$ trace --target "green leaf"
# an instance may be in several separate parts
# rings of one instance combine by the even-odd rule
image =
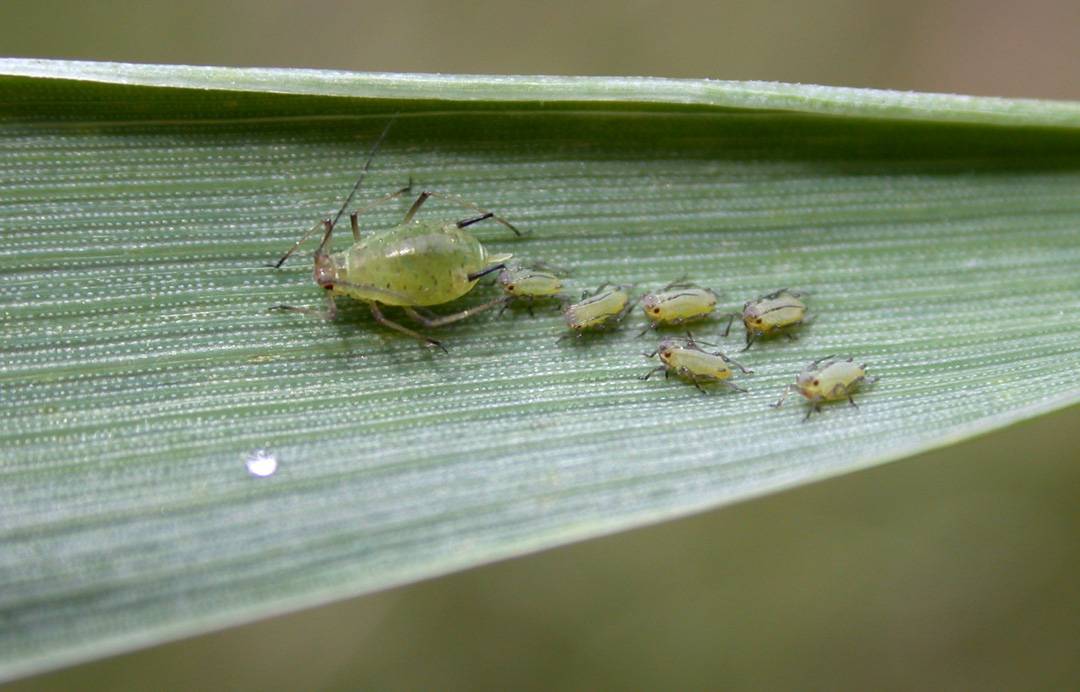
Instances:
[[[0,678],[8,678],[701,510],[910,455],[1075,402],[1080,352],[1080,105],[768,84],[666,80],[360,74],[0,60],[2,343],[0,389]],[[484,315],[437,331],[451,353],[431,352],[376,325],[364,307],[343,299],[336,322],[266,311],[273,304],[319,306],[322,292],[310,281],[310,245],[280,271],[267,268],[303,231],[341,204],[374,137],[398,113],[359,198],[365,203],[405,183],[450,192],[496,210],[530,234],[518,241],[496,225],[474,227],[490,250],[570,268],[575,291],[613,280],[652,289],[683,275],[720,291],[724,311],[783,285],[806,290],[815,319],[795,342],[767,340],[738,357],[756,373],[740,381],[752,391],[700,393],[677,379],[641,382],[656,336],[639,337],[640,312],[613,334],[559,342],[562,320],[551,307]],[[803,424],[803,402],[769,408],[802,365],[833,352],[864,360],[880,381],[857,396],[861,409],[832,404]],[[410,202],[402,199],[364,215],[371,232],[396,224]],[[244,458],[260,448],[275,455],[279,470],[267,479],[248,474]],[[719,318],[693,327],[732,354],[742,346],[740,331],[724,340]],[[462,211],[443,202],[424,209],[429,218],[459,219]],[[444,313],[497,295],[482,285]]]

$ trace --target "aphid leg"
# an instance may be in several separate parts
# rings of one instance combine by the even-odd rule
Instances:
[[[723,333],[722,336],[726,338],[729,335],[731,327],[735,318],[740,314],[733,312],[728,314],[729,320]],[[720,316],[723,317],[723,315]]]
[[[464,319],[483,311],[504,303],[508,302],[507,297],[500,297],[486,303],[449,315],[430,318],[423,315],[411,307],[407,306],[403,306],[403,310],[413,319],[422,324],[428,328],[435,328]]]
[[[819,404],[813,404],[808,407],[807,412],[802,421],[805,422],[809,419],[812,413],[816,411],[820,413],[821,411]]]
[[[656,356],[659,350],[658,348],[651,351],[653,352],[647,353],[642,353],[643,356],[648,358],[652,358]]]
[[[528,300],[526,305],[528,313],[529,313],[530,317],[536,317],[534,312],[533,307],[535,300],[534,296],[528,296]]]
[[[700,345],[705,345],[719,348],[719,345],[715,343],[697,339],[690,331],[687,331],[687,346],[695,349],[704,352],[700,347]]]
[[[326,308],[322,310],[316,308],[304,307],[297,307],[285,305],[278,305],[268,308],[268,311],[284,311],[300,313],[315,316],[330,321],[335,319],[337,312],[336,304],[332,295],[327,292],[326,299]]]
[[[752,374],[754,371],[746,368],[739,362],[722,354],[720,354],[722,358],[726,363],[734,365],[740,369],[744,374]]]
[[[858,384],[858,380],[852,381],[852,387],[850,388],[841,383],[838,383],[830,390],[828,398],[833,399],[839,399],[842,397],[846,397],[853,407],[859,408],[852,398],[852,393],[854,386]]]
[[[747,393],[748,391],[747,389],[740,387],[732,382],[728,380],[722,380],[721,382],[726,386],[738,392],[743,393]]]
[[[350,215],[350,224],[354,242],[361,242],[361,234],[358,221],[359,211],[353,211]]]
[[[639,338],[646,334],[650,329],[656,329],[658,325],[651,322],[645,326],[637,335]]]
[[[698,390],[704,394],[707,394],[707,392],[701,385],[697,377],[693,374],[689,372],[689,378],[694,385]]]
[[[747,330],[746,337],[746,345],[741,351],[745,351],[749,349],[752,345],[756,339],[759,333],[751,330]]]
[[[354,211],[350,214],[350,221],[353,237],[355,242],[359,242],[361,239],[358,217],[377,206],[386,202],[397,198],[411,191],[412,187],[411,177],[408,185],[392,193],[385,195],[381,198],[361,209]]]
[[[439,341],[435,340],[394,322],[385,317],[375,301],[369,303],[373,317],[382,325],[407,335],[424,342],[428,345],[438,347],[446,354],[447,350]]]
[[[783,333],[789,341],[798,341],[798,336],[792,333],[789,329],[784,329]]]
[[[654,374],[660,371],[666,371],[666,365],[660,365],[650,370],[650,371],[640,378],[643,381],[647,380]]]
[[[472,209],[479,212],[485,216],[478,218],[473,221],[474,222],[488,218],[493,219],[508,228],[518,236],[522,235],[521,231],[506,220],[494,213],[480,207],[474,203],[462,199],[456,196],[424,190],[405,216],[403,223],[409,223],[421,206],[425,203],[428,198],[434,197],[456,203],[463,207]]]

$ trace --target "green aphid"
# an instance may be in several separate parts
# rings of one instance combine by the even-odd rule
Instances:
[[[390,128],[389,123],[372,148],[359,178],[336,216],[313,227],[273,266],[278,268],[309,237],[321,228],[324,234],[314,256],[314,281],[327,293],[325,310],[280,305],[270,309],[300,312],[331,319],[336,315],[335,296],[346,296],[368,304],[374,317],[380,324],[446,351],[440,342],[390,320],[383,315],[382,306],[400,306],[406,315],[428,328],[434,328],[460,320],[504,303],[507,299],[502,297],[450,315],[438,316],[421,309],[450,302],[470,292],[480,277],[504,268],[511,254],[491,254],[467,228],[485,219],[494,219],[520,236],[520,232],[510,223],[470,202],[428,191],[421,192],[398,226],[361,238],[358,217],[364,211],[412,191],[411,184],[350,215],[354,244],[345,251],[331,253],[328,249],[334,227],[358,190],[377,150]],[[476,216],[451,222],[416,219],[416,214],[430,197],[443,198],[479,212]]]
[[[821,402],[841,400],[846,398],[852,406],[857,407],[852,395],[863,383],[873,384],[878,378],[866,378],[866,364],[856,364],[851,356],[846,360],[837,360],[833,355],[814,361],[805,367],[796,377],[796,383],[787,386],[781,398],[772,406],[779,409],[792,391],[802,395],[810,405],[803,420],[807,420],[814,411],[821,412]]]
[[[629,311],[633,306],[630,297],[631,286],[615,286],[605,283],[599,287],[594,294],[584,294],[581,301],[565,307],[563,313],[567,326],[579,336],[584,332],[601,330],[617,324]]]
[[[521,301],[525,303],[530,314],[533,314],[533,306],[536,301],[560,297],[563,286],[561,277],[551,271],[545,271],[546,266],[537,264],[527,266],[519,264],[511,264],[501,270],[497,278],[498,283],[507,294],[507,306],[512,301]]]
[[[701,385],[705,383],[718,383],[740,392],[748,391],[730,381],[734,374],[733,365],[745,374],[754,372],[720,352],[708,352],[700,348],[699,344],[716,345],[705,342],[697,342],[689,331],[685,340],[670,338],[663,339],[655,351],[643,355],[650,358],[658,356],[662,364],[654,368],[640,379],[645,380],[660,371],[665,371],[665,379],[672,374],[689,381],[702,392],[706,391]]]
[[[650,324],[645,327],[640,334],[663,325],[677,325],[705,318],[715,310],[718,298],[713,290],[679,280],[669,284],[659,291],[646,293],[641,300],[642,309]]]
[[[757,338],[781,334],[792,340],[798,338],[790,331],[806,321],[807,306],[801,299],[805,295],[785,288],[746,302],[741,312],[731,313],[729,321],[723,335],[728,336],[733,321],[737,316],[743,321],[746,331],[746,345],[744,351],[748,349]]]

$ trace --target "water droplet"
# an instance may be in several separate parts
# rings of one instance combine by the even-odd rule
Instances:
[[[268,451],[263,449],[257,449],[250,453],[245,460],[245,464],[248,471],[251,475],[258,477],[269,477],[275,473],[278,465],[278,461],[275,455]]]

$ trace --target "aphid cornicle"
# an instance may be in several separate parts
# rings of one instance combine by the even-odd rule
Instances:
[[[501,270],[497,280],[499,284],[508,296],[507,305],[513,300],[524,301],[530,314],[534,314],[532,308],[535,301],[551,298],[558,298],[562,289],[562,279],[556,274],[549,271],[543,271],[546,267],[542,265],[527,266],[519,264],[511,264]]]
[[[326,309],[322,310],[281,305],[270,309],[300,312],[331,319],[336,315],[335,296],[345,296],[367,303],[375,320],[385,326],[444,350],[440,342],[390,320],[384,316],[381,306],[400,306],[409,317],[430,328],[452,323],[504,303],[504,297],[449,315],[437,316],[419,309],[449,302],[467,294],[482,276],[504,268],[510,254],[491,254],[466,228],[485,219],[494,219],[520,236],[519,231],[507,221],[469,202],[427,191],[421,192],[398,226],[361,238],[358,220],[359,214],[377,205],[410,192],[411,184],[350,215],[354,244],[347,250],[331,253],[329,247],[334,226],[356,194],[378,148],[391,126],[390,122],[372,147],[359,178],[335,217],[313,227],[273,266],[278,267],[309,237],[321,228],[324,234],[314,256],[314,280],[326,293]],[[440,197],[477,211],[479,215],[454,222],[431,221],[413,218],[430,197]]]
[[[700,391],[706,392],[701,383],[720,383],[739,392],[748,391],[729,381],[734,373],[731,367],[733,365],[747,375],[753,372],[719,351],[710,353],[701,349],[697,342],[691,333],[687,333],[687,338],[683,340],[668,338],[662,340],[654,352],[642,354],[650,358],[659,356],[662,364],[649,371],[640,379],[645,380],[660,371],[665,371],[665,379],[672,373],[693,383]]]
[[[580,302],[565,306],[563,313],[567,326],[579,335],[585,331],[598,330],[608,327],[620,321],[633,306],[630,300],[630,286],[612,286],[605,283],[600,286],[595,293],[590,295],[586,293]]]
[[[741,313],[731,313],[723,336],[727,337],[734,319],[740,317],[746,329],[746,345],[742,350],[747,350],[757,338],[783,334],[793,341],[797,338],[790,330],[804,323],[807,310],[805,303],[801,300],[803,294],[784,288],[745,303]]]
[[[856,364],[851,356],[846,360],[836,360],[832,355],[812,362],[799,373],[794,384],[788,385],[780,399],[772,406],[779,409],[792,391],[803,396],[810,404],[804,421],[815,411],[820,413],[822,402],[847,399],[851,405],[857,407],[852,395],[864,382],[873,384],[878,378],[866,378],[866,364]]]
[[[704,318],[713,312],[717,303],[717,294],[710,289],[704,288],[691,283],[681,283],[677,281],[668,285],[659,291],[647,293],[641,299],[642,308],[650,323],[639,335],[664,324],[677,325]]]

